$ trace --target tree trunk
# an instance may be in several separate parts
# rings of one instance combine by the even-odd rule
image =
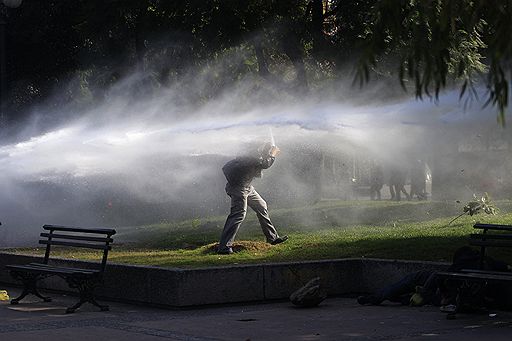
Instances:
[[[318,54],[322,52],[325,47],[325,39],[323,31],[323,0],[313,0],[311,9],[312,19],[311,28],[311,32],[313,40],[313,46],[314,52]]]
[[[307,91],[308,87],[306,72],[299,38],[295,32],[291,28],[284,37],[283,45],[284,53],[288,56],[294,67],[297,73],[297,85],[302,91]]]
[[[257,38],[255,42],[253,44],[255,51],[256,56],[258,65],[258,71],[259,75],[263,78],[267,78],[269,76],[270,72],[269,73],[267,62],[263,52],[263,47],[262,45],[261,38]]]
[[[140,8],[137,16],[137,20],[134,28],[135,32],[134,33],[135,47],[137,67],[142,71],[144,71],[144,58],[146,51],[145,41],[144,36],[144,21],[146,16],[146,12],[145,8]]]

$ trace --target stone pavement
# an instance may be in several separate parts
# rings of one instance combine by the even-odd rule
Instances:
[[[288,302],[206,307],[189,309],[162,309],[109,302],[112,311],[100,312],[88,304],[74,314],[64,314],[65,307],[73,303],[75,298],[51,293],[54,301],[50,303],[43,303],[30,299],[15,306],[0,301],[0,340],[64,340],[81,341],[120,340],[124,341],[141,340],[211,341],[218,340],[295,340],[488,340],[510,340],[512,336],[512,312],[494,312],[495,316],[486,314],[474,315],[459,314],[455,320],[449,320],[435,307],[414,308],[391,305],[374,307],[358,305],[353,298],[328,298],[318,308],[306,309],[295,308]],[[2,287],[14,298],[20,289]]]

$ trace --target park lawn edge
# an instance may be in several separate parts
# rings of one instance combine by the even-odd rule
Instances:
[[[232,255],[219,255],[215,253],[215,243],[206,243],[202,246],[185,249],[148,248],[132,244],[115,245],[109,256],[109,263],[115,263],[184,268],[266,263],[306,261],[347,258],[374,258],[449,262],[455,249],[467,244],[468,235],[473,232],[473,224],[477,222],[501,224],[512,224],[512,213],[501,213],[496,215],[463,216],[451,225],[447,226],[452,217],[442,218],[418,222],[398,222],[388,226],[368,225],[356,225],[339,227],[323,226],[305,232],[295,231],[289,234],[290,238],[287,242],[276,246],[271,246],[255,238],[239,240],[235,245],[239,251]],[[100,258],[98,253],[85,251],[67,250],[56,248],[52,251],[56,257],[85,260],[95,260]],[[494,250],[492,255],[496,257],[512,263],[512,250]],[[10,249],[9,252],[20,254],[43,254],[43,248],[25,248],[21,249]]]

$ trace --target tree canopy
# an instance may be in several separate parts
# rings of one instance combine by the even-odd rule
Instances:
[[[372,23],[365,40],[365,51],[360,61],[359,76],[367,80],[369,76],[368,68],[372,65],[376,65],[383,56],[393,54],[397,56],[399,65],[399,78],[403,86],[406,79],[413,80],[417,96],[434,93],[436,97],[440,90],[446,86],[449,76],[461,81],[461,97],[468,90],[475,92],[474,85],[479,82],[488,88],[488,98],[487,103],[497,106],[499,112],[498,119],[503,125],[508,102],[509,84],[512,75],[510,65],[512,54],[512,44],[509,36],[512,31],[512,1],[462,0],[431,0],[427,1],[415,0],[385,0],[377,2],[372,13]],[[485,76],[483,82],[479,76]]]
[[[195,0],[175,1],[153,0],[24,0],[20,8],[8,9],[1,5],[6,24],[6,50],[8,95],[4,98],[14,118],[31,105],[48,100],[54,90],[72,82],[61,101],[89,102],[103,97],[103,90],[127,76],[127,72],[136,68],[149,80],[150,87],[162,87],[184,79],[192,70],[212,68],[217,63],[222,63],[210,76],[201,96],[213,96],[222,89],[225,82],[241,79],[248,75],[259,78],[261,82],[280,84],[282,89],[303,93],[327,80],[348,78],[346,70],[355,69],[357,79],[363,83],[376,78],[396,79],[406,89],[414,89],[416,96],[437,96],[442,89],[451,84],[459,84],[462,96],[476,94],[475,85],[482,84],[488,88],[488,104],[497,106],[499,119],[503,124],[508,101],[510,75],[512,1],[456,0],[363,0],[353,1],[331,0],[247,0]]]

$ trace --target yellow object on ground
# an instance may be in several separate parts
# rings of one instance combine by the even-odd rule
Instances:
[[[9,300],[9,296],[7,291],[5,290],[0,290],[0,301],[5,301]]]
[[[423,305],[424,301],[424,300],[421,294],[417,293],[416,293],[412,295],[410,299],[410,305],[413,306],[419,306]]]

